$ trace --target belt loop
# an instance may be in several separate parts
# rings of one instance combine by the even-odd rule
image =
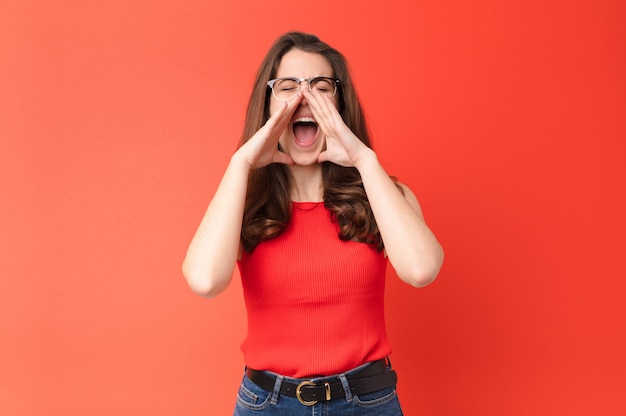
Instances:
[[[282,384],[284,377],[280,375],[277,375],[276,380],[274,385],[274,389],[272,394],[270,402],[272,405],[276,405],[278,403],[278,399],[279,397]]]
[[[340,380],[342,384],[342,386],[344,390],[346,400],[348,403],[352,402],[353,398],[349,383],[345,374],[339,374],[338,377]]]

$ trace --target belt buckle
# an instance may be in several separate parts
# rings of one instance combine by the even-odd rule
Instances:
[[[306,380],[300,383],[296,388],[296,397],[300,403],[306,406],[312,406],[319,402],[318,400],[307,401],[302,399],[301,394],[301,390],[303,386],[316,386],[316,384],[311,381]],[[324,383],[325,393],[325,397],[326,401],[331,400],[331,390],[330,383],[326,382]]]
[[[303,386],[315,386],[315,383],[307,380],[303,381],[297,386],[296,391],[296,396],[299,402],[304,405],[307,406],[312,406],[319,402],[317,400],[307,401],[302,399],[301,394],[301,390]]]

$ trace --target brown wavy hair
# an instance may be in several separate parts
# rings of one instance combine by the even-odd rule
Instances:
[[[325,57],[333,69],[334,77],[340,79],[341,83],[338,91],[339,99],[339,111],[345,123],[366,146],[372,147],[364,115],[349,73],[349,68],[346,60],[342,54],[313,35],[299,32],[289,32],[277,39],[263,61],[258,71],[246,114],[242,143],[246,141],[256,133],[269,118],[269,104],[271,92],[266,82],[274,78],[282,57],[292,49],[298,49],[306,52],[317,53]],[[279,164],[273,164],[252,171],[249,176],[246,200],[244,211],[241,236],[244,250],[250,252],[262,241],[276,237],[284,230],[291,218],[291,208],[290,193],[291,177],[285,165]],[[384,248],[380,233],[369,204],[359,172],[356,168],[347,168],[328,162],[322,162],[322,169],[324,192],[323,196],[325,207],[331,211],[331,219],[339,225],[338,237],[343,240],[352,240],[366,243],[380,250]]]

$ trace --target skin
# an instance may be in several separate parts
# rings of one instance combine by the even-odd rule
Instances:
[[[296,164],[300,166],[318,165],[318,158],[324,146],[324,135],[318,132],[316,141],[312,145],[304,147],[299,146],[294,136],[292,128],[293,122],[303,116],[316,118],[303,93],[310,92],[307,84],[303,81],[300,85],[300,93],[293,99],[287,102],[290,109],[294,109],[288,128],[279,136],[279,142],[284,152],[290,155]],[[282,59],[276,75],[278,77],[294,76],[300,79],[307,79],[317,76],[333,77],[333,70],[327,60],[321,55],[304,52],[296,49],[287,53]],[[273,115],[284,103],[272,97],[270,104],[270,114]],[[337,106],[337,95],[331,98],[333,103]]]
[[[290,168],[291,174],[294,179],[294,187],[291,191],[291,198],[295,201],[301,201],[318,202],[322,200],[322,178],[319,158],[325,146],[325,135],[323,130],[319,128],[315,140],[311,145],[304,147],[299,145],[295,138],[293,131],[293,122],[302,117],[313,117],[319,122],[308,102],[309,99],[314,99],[306,83],[302,83],[298,95],[293,99],[287,102],[287,112],[290,117],[287,127],[278,138],[281,149],[292,158],[293,163]],[[333,77],[333,69],[323,56],[294,49],[287,53],[282,59],[277,71],[276,77],[283,77],[294,76],[300,79],[309,79],[316,76]],[[270,104],[270,114],[273,118],[286,103],[272,97]],[[335,109],[338,105],[337,96],[330,99]]]
[[[411,190],[402,184],[404,194],[399,191],[379,162],[373,150],[364,145],[345,124],[338,111],[337,97],[329,97],[310,90],[304,82],[297,96],[288,102],[281,102],[272,96],[270,104],[270,118],[264,126],[233,155],[220,184],[190,245],[183,266],[183,273],[193,292],[210,297],[223,292],[230,282],[241,249],[239,240],[249,171],[273,163],[287,164],[294,182],[290,194],[292,201],[322,201],[322,169],[320,163],[327,161],[346,167],[358,168],[385,246],[386,253],[399,278],[416,288],[424,286],[435,280],[443,261],[443,250],[425,222],[417,199]],[[332,67],[322,55],[294,49],[284,55],[278,68],[276,77],[290,76],[305,79],[317,76],[333,77]],[[313,117],[318,124],[318,132],[314,142],[306,146],[300,146],[293,135],[293,121],[304,115]]]

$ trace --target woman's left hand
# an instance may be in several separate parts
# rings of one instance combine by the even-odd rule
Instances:
[[[307,88],[303,88],[304,95],[318,125],[325,137],[326,143],[326,149],[319,154],[318,161],[319,163],[327,161],[346,167],[356,167],[361,159],[371,151],[350,129],[344,122],[335,105],[332,98],[328,97],[317,92],[311,92]]]

